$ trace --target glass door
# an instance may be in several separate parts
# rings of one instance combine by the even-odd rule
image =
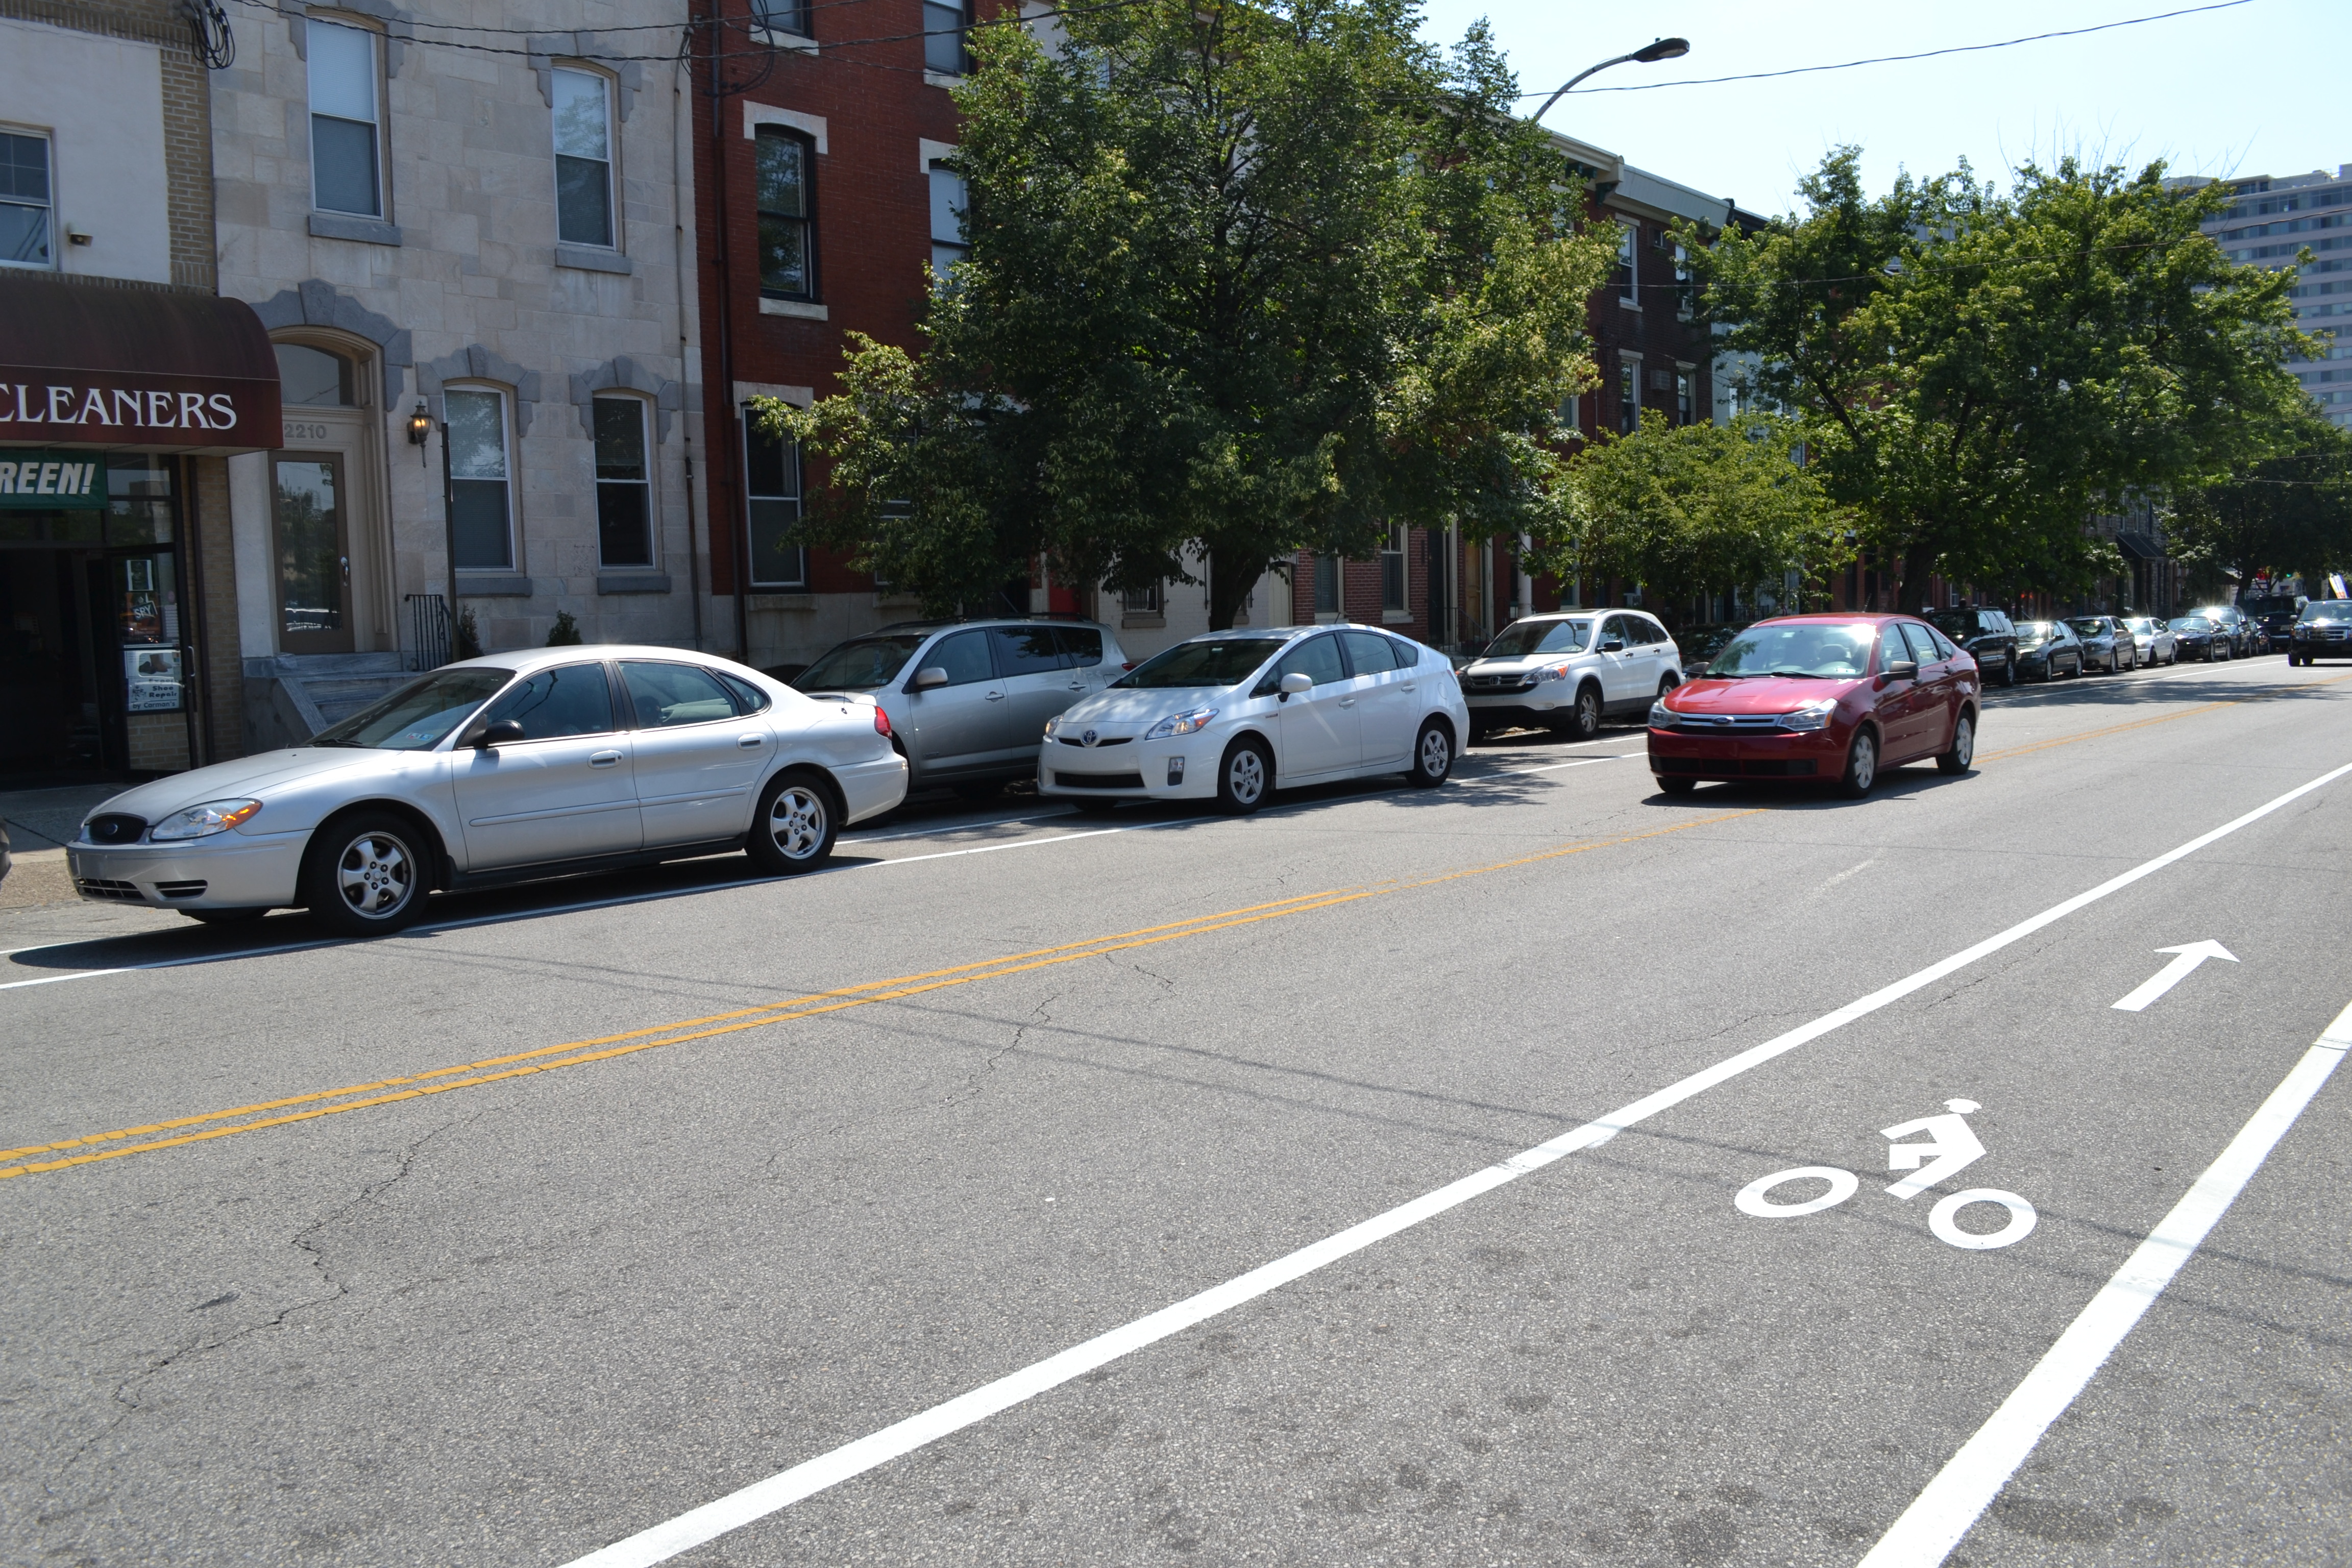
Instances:
[[[342,458],[335,454],[281,454],[274,459],[275,569],[281,650],[287,654],[348,653],[355,648],[352,624],[350,545]]]

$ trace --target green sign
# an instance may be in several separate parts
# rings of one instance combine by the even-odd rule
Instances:
[[[104,510],[109,502],[109,485],[105,459],[98,454],[40,449],[0,447],[0,510]]]

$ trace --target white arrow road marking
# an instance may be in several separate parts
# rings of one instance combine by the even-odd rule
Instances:
[[[1858,1568],[1937,1568],[1960,1542],[2034,1448],[2044,1432],[2065,1411],[2202,1242],[2352,1047],[2352,1006],[2347,1006],[2292,1068],[2222,1152],[2122,1266],[1983,1426],[1959,1449],[1863,1561]]]
[[[1916,1173],[1885,1188],[1888,1194],[1905,1202],[1918,1193],[1944,1181],[1983,1156],[1986,1151],[1964,1118],[1980,1108],[1977,1102],[1963,1099],[1947,1101],[1948,1114],[1922,1118],[1881,1131],[1890,1142],[1889,1171],[1915,1170]],[[1931,1134],[1928,1142],[1906,1144],[1892,1142],[1922,1131]]]
[[[2141,1011],[2158,999],[2207,960],[2216,958],[2233,963],[2241,962],[2217,942],[2210,940],[2156,951],[2160,953],[2171,953],[2179,955],[2137,988],[2112,1005],[2113,1010]]]

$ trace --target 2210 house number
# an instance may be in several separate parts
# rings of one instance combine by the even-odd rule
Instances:
[[[322,423],[289,422],[283,423],[283,440],[289,446],[299,442],[324,441],[329,438],[329,426]]]

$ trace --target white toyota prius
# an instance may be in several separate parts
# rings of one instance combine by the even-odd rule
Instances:
[[[812,870],[829,858],[838,827],[892,810],[907,793],[907,763],[892,748],[887,717],[867,699],[814,700],[744,667],[697,653],[656,647],[568,647],[495,655],[443,667],[296,746],[171,775],[112,797],[89,816],[67,854],[81,898],[178,910],[208,923],[251,919],[275,907],[304,906],[329,930],[361,937],[400,929],[420,916],[428,889],[470,888],[740,849],[772,874]]]
[[[1273,789],[1382,773],[1403,773],[1412,784],[1433,787],[1447,779],[1470,719],[1450,664],[1433,649],[1368,627],[1316,627],[1209,633],[1177,643],[1046,724],[1037,773],[1041,794],[1101,810],[1124,800],[1213,800],[1237,815],[1256,810]]]

